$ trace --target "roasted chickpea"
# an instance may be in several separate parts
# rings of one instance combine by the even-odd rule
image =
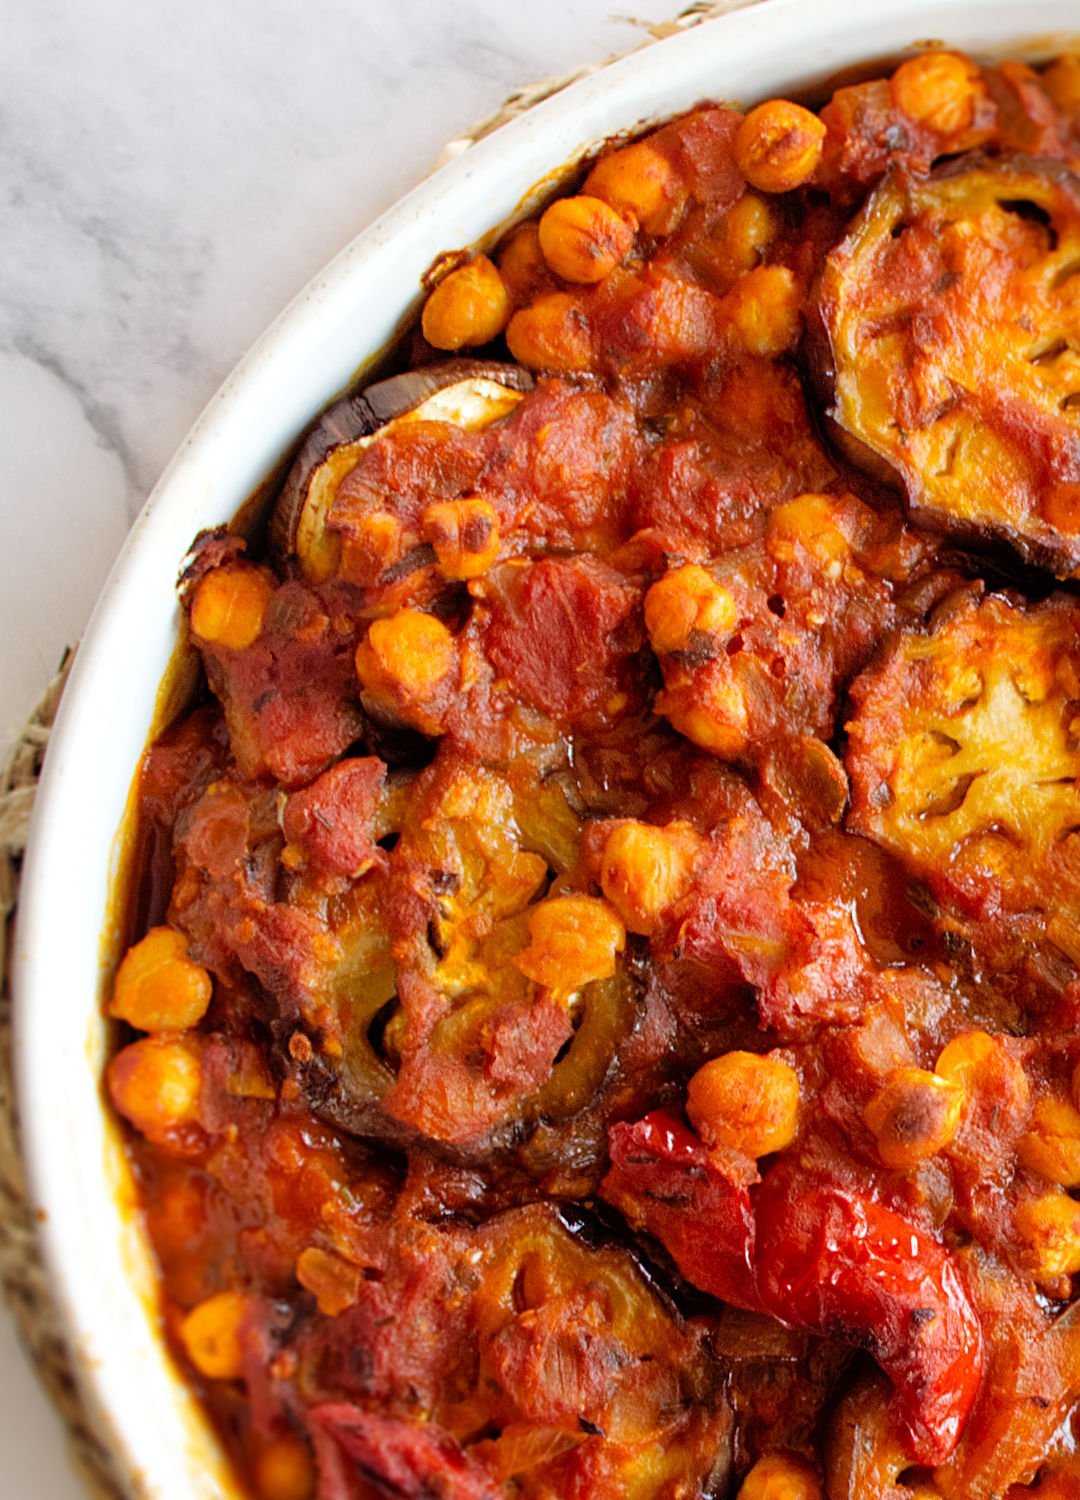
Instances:
[[[688,1086],[687,1115],[706,1144],[738,1151],[754,1159],[784,1149],[795,1139],[798,1123],[800,1086],[797,1072],[781,1059],[734,1050],[707,1063],[692,1077]]]
[[[1014,1220],[1017,1231],[1025,1247],[1025,1260],[1036,1281],[1053,1294],[1060,1292],[1062,1280],[1080,1272],[1080,1204],[1064,1192],[1058,1191],[1022,1201],[1016,1207]]]
[[[968,59],[948,51],[931,51],[910,59],[901,65],[893,75],[890,86],[894,103],[912,120],[944,135],[957,134],[969,128],[974,120],[976,104],[985,92],[978,67]]]
[[[190,626],[196,637],[209,644],[233,650],[242,650],[252,645],[262,633],[272,590],[268,577],[259,568],[238,560],[210,571],[198,582],[191,605]]]
[[[440,570],[449,580],[467,580],[479,577],[489,569],[499,555],[500,536],[497,516],[491,504],[478,498],[438,503],[427,508],[423,514],[422,525],[424,538],[434,547]]]
[[[731,592],[715,581],[706,570],[696,565],[687,565],[670,571],[650,587],[645,598],[645,620],[653,650],[659,655],[685,650],[693,633],[724,637],[732,632],[738,620],[738,612]]]
[[[313,1461],[307,1446],[300,1437],[284,1436],[270,1440],[261,1448],[254,1462],[254,1478],[260,1500],[310,1500],[315,1491],[316,1476]]]
[[[539,243],[547,264],[555,274],[567,281],[586,284],[602,281],[628,255],[633,243],[633,230],[627,220],[599,198],[582,195],[556,200],[543,214],[539,223]]]
[[[826,128],[820,119],[807,109],[789,101],[778,99],[766,102],[751,110],[741,124],[735,137],[734,152],[737,164],[747,181],[761,192],[775,193],[790,191],[806,183],[813,175],[821,159]]]
[[[152,1032],[182,1031],[196,1025],[208,1008],[212,992],[212,983],[207,970],[189,958],[187,938],[173,929],[164,926],[153,929],[127,952],[118,970],[108,1011],[109,1015],[143,1031]]]
[[[821,564],[829,578],[839,579],[852,556],[851,544],[838,524],[835,500],[827,494],[805,493],[779,505],[770,513],[766,527],[766,549],[776,562],[787,563],[795,561],[801,552]]]
[[[954,1138],[962,1116],[965,1096],[963,1087],[931,1072],[916,1068],[897,1068],[865,1109],[865,1119],[876,1140],[879,1155],[886,1166],[896,1169],[909,1169],[942,1150]]]
[[[335,1317],[354,1305],[358,1299],[362,1277],[360,1268],[339,1256],[311,1245],[300,1253],[296,1263],[296,1276],[300,1284],[315,1296],[319,1311],[326,1317]]]
[[[1069,115],[1080,113],[1080,54],[1065,54],[1053,63],[1042,76],[1042,83],[1054,103],[1064,114]]]
[[[538,222],[530,220],[517,227],[498,252],[497,264],[504,283],[515,302],[522,304],[536,296],[539,292],[552,285],[550,272],[540,247]]]
[[[768,356],[780,354],[794,347],[798,340],[801,323],[801,298],[795,278],[789,268],[781,266],[758,266],[743,274],[722,300],[728,330],[739,348],[750,354]]]
[[[685,190],[671,161],[650,142],[644,141],[627,146],[602,157],[591,170],[584,184],[583,193],[602,200],[623,215],[632,215],[647,234],[663,234],[671,229],[685,202]]]
[[[1080,1112],[1068,1099],[1048,1097],[1038,1100],[1034,1106],[1028,1130],[1020,1142],[1018,1154],[1023,1164],[1052,1182],[1069,1187],[1080,1185]]]
[[[702,840],[689,823],[678,822],[662,827],[629,820],[613,830],[605,843],[600,870],[600,887],[629,931],[649,935],[664,911],[674,904],[687,889]]]
[[[969,1103],[981,1100],[1013,1119],[1022,1119],[1030,1108],[1030,1090],[1023,1068],[1010,1054],[999,1039],[981,1031],[969,1031],[960,1034],[949,1042],[937,1059],[935,1070],[939,1075],[962,1086]]]
[[[172,1143],[177,1131],[197,1124],[202,1075],[199,1053],[191,1040],[165,1037],[147,1037],[126,1046],[113,1057],[107,1070],[107,1085],[116,1110],[152,1142],[166,1146]]]
[[[529,944],[514,960],[515,965],[529,978],[549,989],[569,993],[614,974],[617,954],[625,948],[625,930],[622,922],[606,901],[583,895],[569,895],[549,898],[531,909],[528,920]]]
[[[373,621],[366,638],[358,645],[355,657],[356,672],[362,687],[376,702],[407,715],[415,708],[423,721],[416,725],[423,730],[429,721],[423,705],[450,671],[456,658],[454,639],[447,627],[433,616],[412,608],[404,608],[393,615]]]
[[[738,1500],[824,1500],[824,1492],[813,1468],[803,1459],[793,1454],[776,1452],[765,1455],[756,1462],[747,1474],[738,1492]]]
[[[686,694],[663,691],[656,698],[656,710],[665,715],[676,730],[701,748],[723,759],[737,759],[746,748],[749,722],[749,712],[745,692],[741,684],[732,678],[708,683],[707,690],[692,698]]]
[[[214,1295],[198,1304],[182,1321],[179,1328],[180,1340],[189,1358],[201,1375],[214,1380],[237,1380],[243,1372],[244,1346],[243,1326],[250,1306],[248,1297],[239,1291],[229,1290]]]
[[[756,266],[776,236],[777,228],[775,215],[766,200],[754,193],[746,193],[728,210],[716,235],[717,244],[726,255],[734,271],[748,271]]]
[[[498,269],[487,256],[480,255],[446,276],[431,292],[424,307],[421,321],[424,338],[437,349],[450,350],[487,344],[504,331],[511,313],[510,299]]]
[[[362,587],[374,586],[385,571],[402,556],[402,528],[399,519],[389,512],[377,511],[358,517],[348,535],[341,538],[339,572],[341,577]]]
[[[515,312],[507,328],[507,344],[514,359],[528,368],[564,372],[589,370],[593,362],[594,354],[586,315],[577,298],[565,292],[553,292],[538,298],[532,305]]]

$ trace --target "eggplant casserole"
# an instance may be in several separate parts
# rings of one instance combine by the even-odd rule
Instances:
[[[240,1486],[261,1500],[581,1499],[1076,1500],[1080,1485],[1080,800],[1080,59],[988,68],[939,50],[836,93],[819,113],[776,99],[742,113],[709,104],[595,160],[579,185],[491,251],[450,258],[392,377],[337,402],[308,433],[258,545],[224,530],[196,538],[179,586],[204,686],[142,762],[129,942],[107,1002],[118,1031],[106,1087],[124,1126],[160,1279],[167,1337],[233,1455]]]

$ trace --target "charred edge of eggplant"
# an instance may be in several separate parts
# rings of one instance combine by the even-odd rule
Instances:
[[[533,387],[533,375],[518,365],[467,359],[454,359],[392,376],[334,402],[310,428],[289,471],[270,518],[268,537],[271,553],[281,561],[293,555],[296,533],[312,475],[336,447],[373,434],[390,421],[411,411],[437,393],[463,381],[487,379],[523,393]]]

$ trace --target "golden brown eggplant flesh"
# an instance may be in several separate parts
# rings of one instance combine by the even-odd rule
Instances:
[[[280,560],[295,559],[303,576],[312,584],[323,581],[335,573],[340,543],[325,523],[339,486],[377,433],[395,423],[424,420],[452,422],[475,431],[509,414],[534,382],[529,373],[515,365],[458,358],[390,377],[333,403],[309,432],[291,468],[271,518],[270,539],[273,552]]]
[[[1080,573],[1080,179],[1059,161],[1016,157],[946,165],[924,177],[896,167],[872,195],[850,232],[828,257],[820,285],[819,310],[831,352],[835,420],[848,435],[898,472],[919,520],[970,539],[1004,540],[1026,559],[1066,577]]]

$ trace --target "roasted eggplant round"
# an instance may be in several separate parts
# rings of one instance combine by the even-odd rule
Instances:
[[[899,165],[891,170],[825,264],[818,303],[831,350],[834,390],[833,417],[845,431],[894,468],[903,481],[912,511],[925,522],[970,539],[1004,539],[1025,558],[1069,577],[1080,571],[1080,178],[1062,161],[1007,157],[953,161],[924,176]]]

